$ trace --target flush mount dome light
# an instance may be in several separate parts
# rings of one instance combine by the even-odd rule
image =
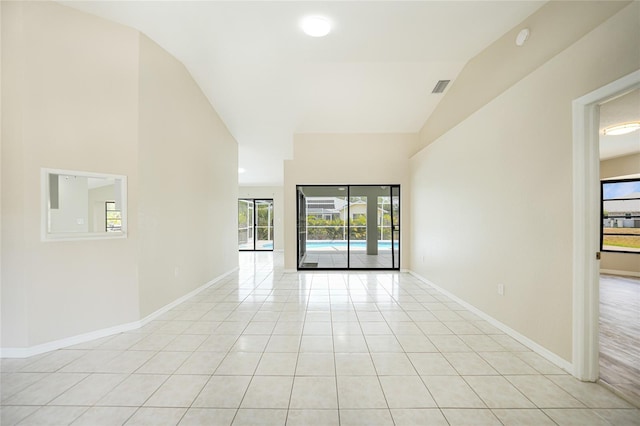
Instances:
[[[630,133],[639,129],[640,129],[640,120],[635,122],[630,122],[616,125],[605,128],[603,132],[604,135],[621,135],[625,134]]]
[[[330,32],[331,28],[331,24],[327,18],[320,16],[306,16],[301,22],[301,27],[305,34],[314,37],[321,37],[326,36]]]

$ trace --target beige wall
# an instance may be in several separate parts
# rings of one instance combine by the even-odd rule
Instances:
[[[401,188],[401,269],[409,268],[407,251],[409,247],[409,229],[402,224],[408,223],[409,213],[409,155],[411,148],[416,142],[417,134],[296,134],[294,138],[294,159],[285,161],[284,178],[285,220],[285,269],[296,270],[296,185],[327,184],[400,184]]]
[[[600,175],[601,179],[621,177],[640,174],[640,153],[604,160],[600,162]]]
[[[636,3],[626,8],[523,78],[440,137],[412,158],[411,192],[412,242],[410,252],[412,270],[462,299],[569,362],[572,358],[572,100],[640,68],[637,41],[640,37],[640,5]],[[496,289],[499,284],[505,285],[505,296],[499,296]]]
[[[278,251],[284,249],[284,223],[283,219],[284,215],[284,192],[283,187],[240,186],[238,196],[240,198],[259,198],[274,199],[274,250]]]
[[[51,2],[2,2],[2,266],[2,348],[25,348],[134,321],[236,266],[233,207],[237,196],[237,146],[184,67],[136,31]],[[126,175],[128,180],[128,237],[124,239],[40,242],[40,167]],[[174,275],[174,265],[180,268],[177,279]],[[151,274],[153,267],[161,270],[161,274]]]
[[[603,252],[601,258],[600,267],[603,272],[616,273],[636,276],[640,276],[640,254]],[[627,176],[640,174],[640,154],[634,154],[602,161],[600,163],[600,175],[601,179]]]
[[[130,215],[128,239],[92,241],[40,242],[40,167],[127,175],[129,183],[129,209],[136,212],[138,195],[137,150],[137,134],[138,34],[134,31],[53,3],[27,2],[2,2],[2,101],[3,105],[2,130],[2,347],[26,347],[139,319],[136,273],[138,226],[136,215]]]
[[[414,153],[423,148],[515,84],[542,64],[561,52],[599,24],[627,5],[630,1],[550,1],[522,22],[493,43],[466,64],[462,71],[452,84],[445,96],[423,126]],[[529,28],[531,32],[524,48],[516,46],[515,41],[517,35],[522,28]]]
[[[237,266],[236,244],[237,198],[237,144],[184,66],[147,37],[140,36],[139,135],[139,158],[140,190],[139,211],[141,232],[139,274],[141,315],[147,315],[185,294]]]

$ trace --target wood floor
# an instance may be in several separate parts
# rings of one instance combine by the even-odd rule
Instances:
[[[640,406],[640,279],[634,278],[609,275],[601,275],[600,280],[600,380],[604,382],[636,405]]]

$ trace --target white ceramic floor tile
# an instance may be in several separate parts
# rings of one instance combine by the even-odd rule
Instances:
[[[530,375],[537,374],[537,371],[520,359],[517,355],[507,352],[482,352],[478,354],[499,373],[505,375]]]
[[[193,407],[206,408],[238,408],[245,394],[251,380],[251,376],[212,376],[203,388],[193,403]]]
[[[337,353],[369,353],[369,350],[363,335],[334,335],[333,339],[334,347],[334,351]]]
[[[386,376],[391,375],[395,376],[406,375],[416,375],[418,374],[406,354],[402,353],[374,353],[371,354],[376,371],[379,376]]]
[[[596,383],[582,382],[571,376],[565,375],[552,375],[547,378],[587,406],[591,408],[633,408],[630,404],[615,395],[611,392]]]
[[[495,415],[489,409],[442,409],[443,413],[451,426],[467,426],[471,425],[476,426],[501,426],[501,423]]]
[[[334,353],[320,353],[304,352],[299,354],[295,374],[297,376],[335,376]]]
[[[445,408],[484,408],[486,406],[460,376],[424,376],[423,379],[429,391],[437,403],[438,407]]]
[[[128,426],[163,426],[176,425],[183,416],[186,411],[186,408],[153,408],[141,407],[125,424]]]
[[[230,352],[220,364],[215,373],[217,375],[253,375],[255,371],[262,354],[253,352]]]
[[[86,354],[86,351],[80,350],[60,350],[49,353],[32,363],[27,364],[27,365],[19,370],[22,372],[54,372],[62,368],[77,359]]]
[[[138,369],[135,373],[144,374],[172,374],[181,366],[190,355],[190,352],[167,352],[163,351],[156,354]]]
[[[394,272],[284,272],[283,253],[240,253],[238,270],[141,328],[26,359],[0,359],[2,416],[3,424],[80,424],[96,426],[118,424],[207,424],[348,425],[353,424],[376,425],[502,424],[507,425],[583,424],[640,425],[640,412],[597,384],[582,383],[486,321],[409,274]],[[317,258],[324,262],[341,262],[345,256],[324,255]]]
[[[76,419],[85,411],[87,410],[87,407],[48,406],[44,406],[22,420],[19,424],[26,426],[41,426],[48,425],[55,426],[72,424],[71,423]]]
[[[612,425],[617,425],[640,426],[640,409],[633,409],[599,409],[593,410],[601,417],[606,420]]]
[[[347,409],[340,409],[340,426],[393,426],[394,424],[389,409],[383,409],[353,410]]]
[[[448,426],[448,423],[442,413],[439,409],[393,409],[392,407],[391,411],[395,426],[422,426],[426,425],[433,426]]]
[[[243,400],[241,404],[241,408],[288,408],[290,399],[293,381],[293,376],[254,376],[246,392]]]
[[[300,352],[333,352],[333,340],[331,336],[325,336],[303,335],[301,341]]]
[[[503,376],[466,376],[464,379],[484,402],[489,408],[535,408],[534,404],[529,400],[509,382]]]
[[[297,336],[285,335],[279,335],[273,334],[270,339],[266,347],[265,352],[280,352],[297,353],[299,349],[300,343],[301,338]]]
[[[418,376],[382,376],[380,380],[387,403],[390,408],[435,408],[436,404],[423,382]]]
[[[387,404],[381,387],[376,376],[338,376],[338,396],[340,409],[388,408]]]
[[[269,409],[239,409],[232,424],[235,426],[281,426],[285,425],[287,416],[287,410]]]
[[[394,335],[367,335],[365,339],[370,352],[383,352],[387,353],[394,352],[404,352],[402,347]]]
[[[338,375],[350,375],[354,376],[371,375],[376,375],[376,371],[375,369],[369,353],[335,353],[336,373]]]
[[[97,405],[102,406],[140,406],[167,380],[168,376],[160,375],[142,375],[135,374],[128,377],[98,401]]]
[[[202,374],[209,375],[213,374],[226,355],[218,352],[195,352],[188,354],[188,357],[175,372],[175,374]]]
[[[336,379],[333,377],[295,377],[293,387],[290,404],[290,409],[338,409],[338,400],[336,388]]]
[[[122,374],[92,374],[84,379],[52,401],[50,405],[65,405],[86,406],[93,405],[116,386],[120,383],[125,380],[127,376]]]
[[[464,376],[469,375],[498,375],[497,371],[478,355],[472,352],[456,352],[452,353],[443,353],[443,355],[459,374]]]
[[[2,406],[0,409],[0,424],[4,426],[13,426],[17,424],[22,420],[36,411],[41,407],[37,406],[27,406],[24,405],[20,406]]]
[[[183,416],[179,424],[181,426],[200,426],[205,425],[230,426],[236,413],[236,409],[222,409],[200,408],[190,408]]]
[[[205,385],[209,377],[202,375],[174,375],[169,377],[147,401],[144,405],[155,407],[189,407]]]
[[[554,421],[560,426],[582,426],[586,425],[593,426],[605,426],[611,424],[598,415],[595,411],[586,409],[545,409],[544,412]]]
[[[438,353],[409,353],[408,356],[418,374],[426,376],[449,375],[458,375],[455,370],[442,354]]]
[[[82,380],[88,376],[86,374],[70,373],[54,373],[29,386],[6,400],[6,405],[44,405],[56,398]]]
[[[494,409],[493,412],[496,417],[506,426],[550,426],[556,424],[542,410],[536,409]]]
[[[207,335],[197,334],[185,334],[183,335],[179,335],[166,346],[163,349],[163,351],[177,351],[192,352],[198,348],[206,339]]]
[[[544,376],[530,376],[525,375],[521,376],[505,376],[509,381],[530,400],[540,408],[582,408],[585,406],[580,402]]]
[[[293,376],[295,374],[297,359],[297,353],[275,353],[265,352],[262,356],[255,373],[257,375]]]
[[[73,422],[73,426],[122,426],[136,411],[138,407],[91,407]]]
[[[7,373],[0,373],[0,384],[1,382],[0,391],[1,399],[3,402],[18,392],[39,381],[48,376],[50,373],[19,373],[21,372]]]
[[[269,340],[270,335],[262,335],[242,334],[238,338],[234,344],[231,348],[231,351],[238,352],[257,352],[261,353],[264,351],[267,344]]]

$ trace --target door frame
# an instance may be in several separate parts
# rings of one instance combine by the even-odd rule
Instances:
[[[573,116],[573,360],[573,375],[583,381],[596,381],[599,377],[599,261],[595,258],[600,249],[600,175],[599,142],[599,105],[640,87],[640,69],[579,98],[575,99],[572,104]]]
[[[244,252],[253,251],[266,252],[270,251],[274,251],[275,243],[275,236],[272,230],[272,237],[273,245],[271,249],[256,249],[257,237],[257,214],[256,201],[270,201],[273,208],[274,202],[273,198],[238,198],[238,201],[248,201],[252,202],[253,206],[253,216],[252,220],[253,234],[253,248],[247,249],[242,249],[238,247],[238,250]],[[275,225],[271,227],[275,229]]]

